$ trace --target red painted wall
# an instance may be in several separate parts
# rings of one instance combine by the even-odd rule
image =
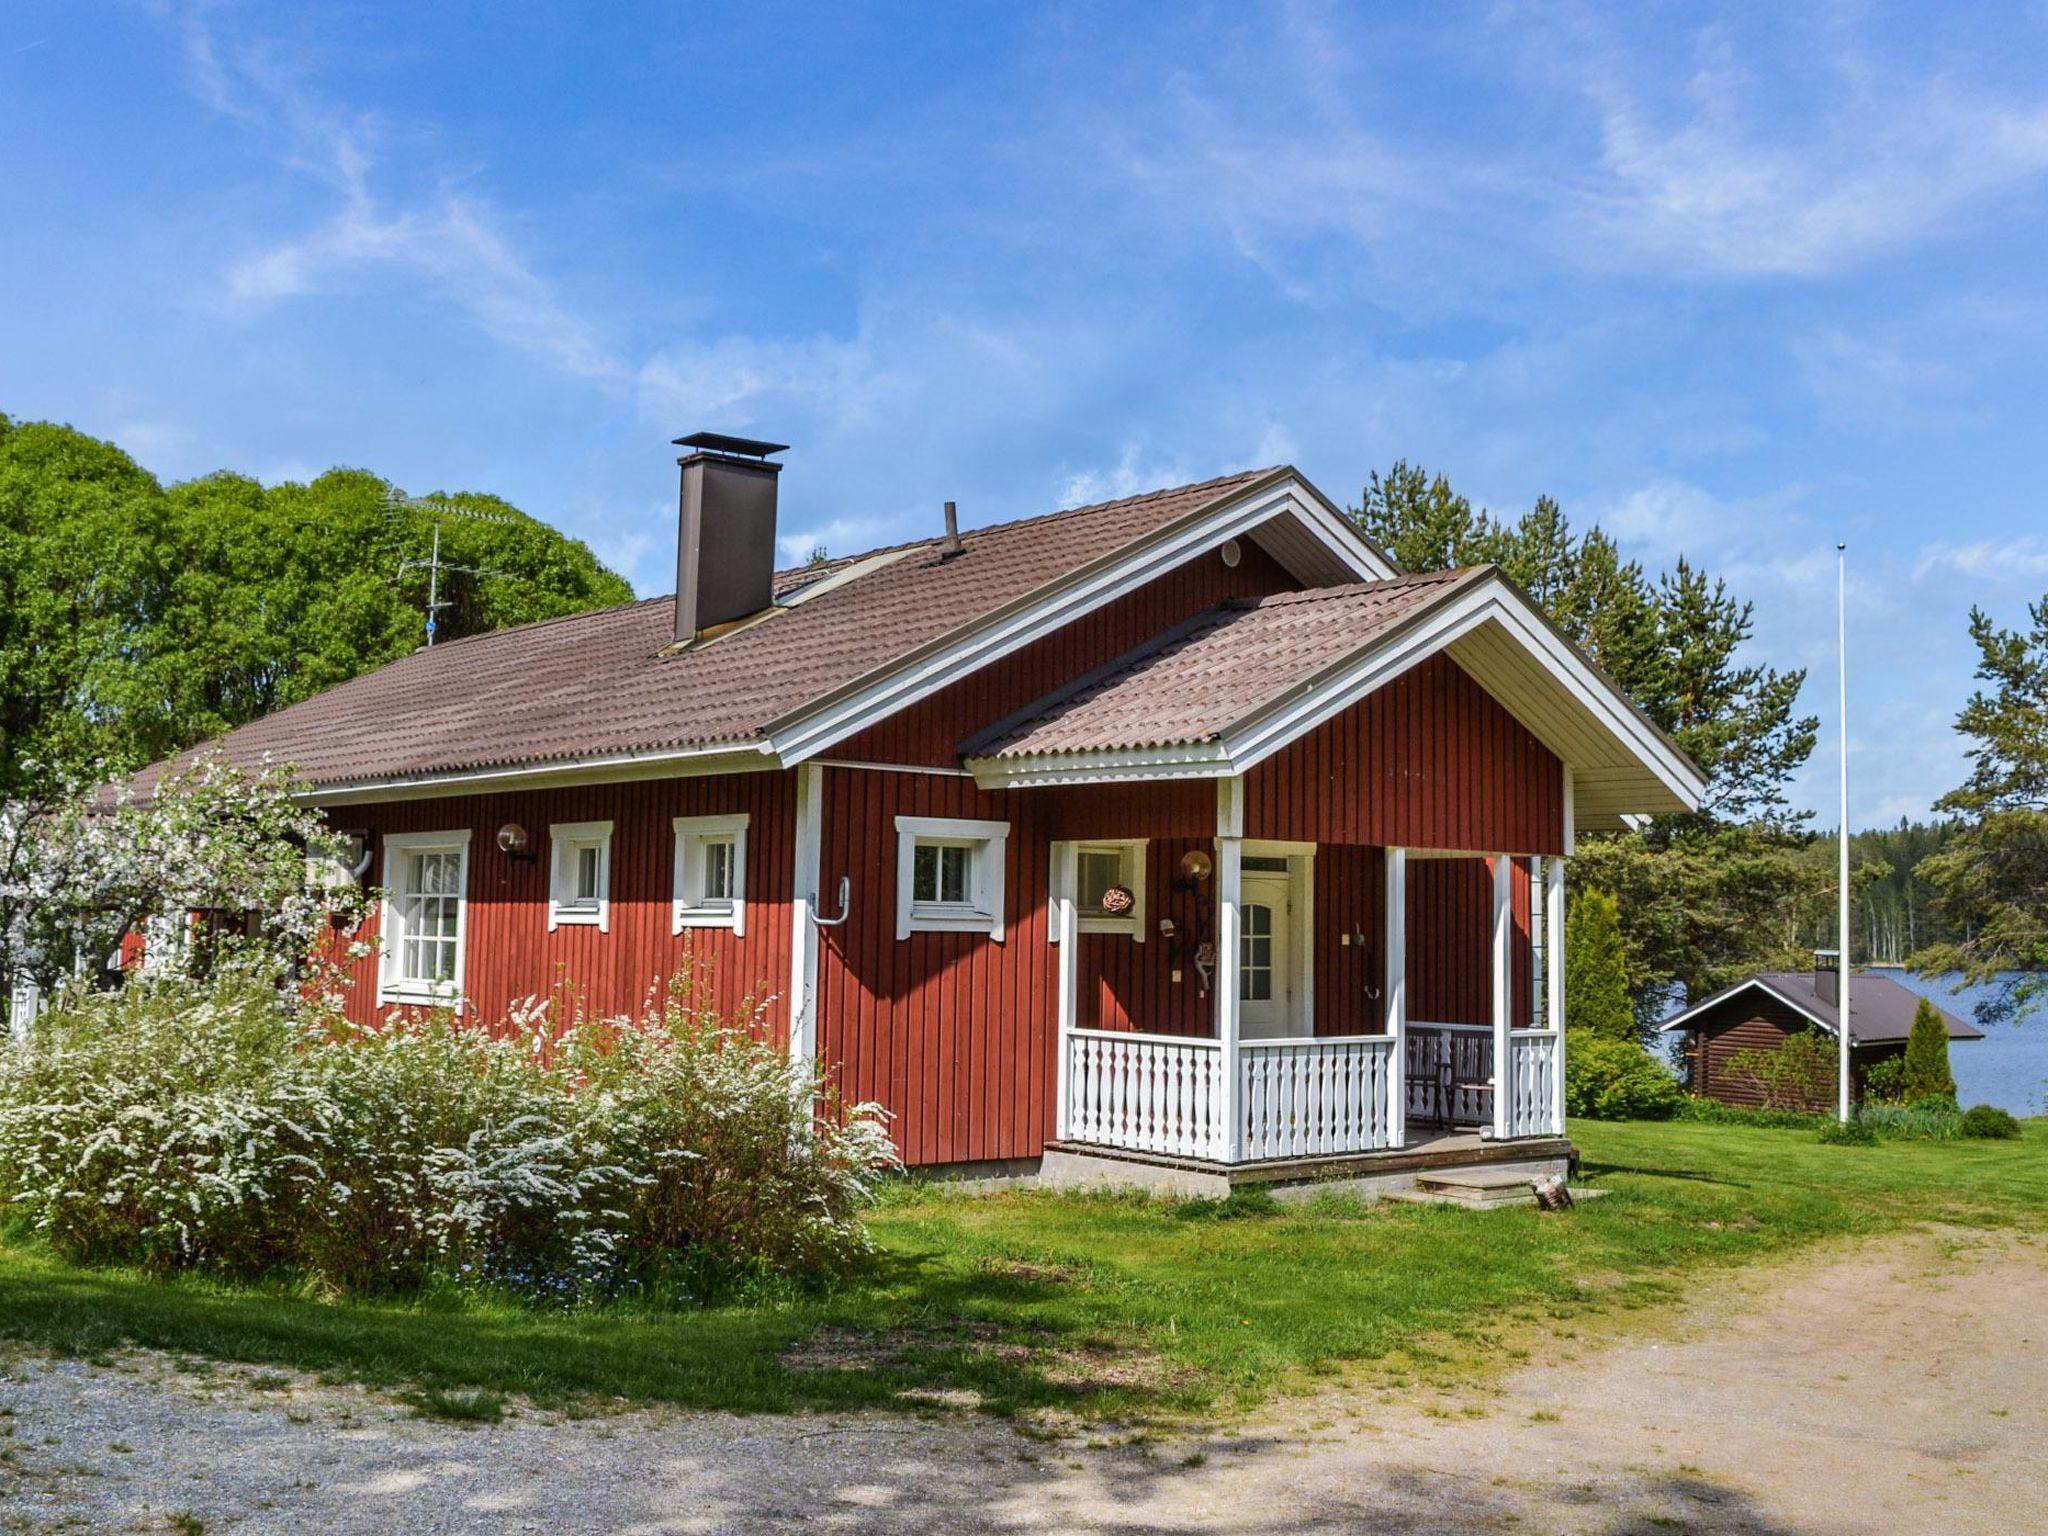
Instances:
[[[1480,852],[1557,853],[1562,851],[1562,764],[1450,658],[1440,655],[1423,662],[1252,769],[1246,777],[1246,836]]]
[[[1412,1022],[1492,1024],[1492,936],[1493,886],[1492,861],[1483,859],[1410,859],[1408,879],[1409,1017]],[[1517,859],[1511,870],[1512,937],[1510,961],[1514,992],[1511,1019],[1514,1028],[1529,1022],[1532,999],[1530,907],[1531,883],[1528,862]]]
[[[495,1023],[516,1000],[572,982],[586,1011],[605,1014],[638,1010],[652,986],[692,963],[708,1002],[728,1014],[787,987],[793,856],[793,775],[755,773],[338,807],[328,814],[336,828],[372,828],[380,838],[369,881],[382,881],[382,836],[392,833],[471,830],[464,984],[481,1022]],[[741,938],[722,928],[672,932],[673,816],[748,812],[747,933]],[[547,931],[550,824],[613,820],[610,931],[572,924]],[[348,1013],[359,1023],[376,1023],[376,959],[352,963]],[[514,862],[496,848],[497,830],[509,820],[525,826],[533,840],[534,862]],[[769,1005],[766,1020],[776,1039],[786,1039],[787,1012],[779,998]],[[374,937],[378,921],[373,916],[364,936]]]
[[[1301,584],[1253,542],[1244,540],[1240,564],[1233,570],[1213,551],[1189,560],[1145,585],[996,662],[971,673],[931,697],[830,748],[830,757],[863,761],[958,766],[958,742],[1229,596],[1262,596],[1298,588]]]

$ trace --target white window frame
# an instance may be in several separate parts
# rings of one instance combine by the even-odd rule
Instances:
[[[596,926],[600,932],[609,933],[612,820],[550,825],[550,879],[549,932],[564,924]],[[594,905],[583,906],[573,893],[577,852],[595,847],[598,858],[597,891]]]
[[[897,936],[900,941],[917,932],[979,932],[1001,943],[1005,937],[1006,848],[1011,824],[1005,821],[899,816],[895,820],[898,837],[897,862]],[[969,849],[969,899],[963,903],[917,903],[913,896],[915,853],[920,846],[963,846]]]
[[[382,888],[378,999],[380,1004],[418,1004],[428,1006],[463,1006],[466,976],[471,830],[462,829],[433,832],[387,834],[382,840]],[[397,970],[403,962],[404,925],[393,896],[402,895],[394,881],[405,855],[426,852],[457,852],[458,868],[454,976],[448,983],[401,979]]]
[[[673,818],[674,854],[672,901],[672,932],[678,935],[691,928],[727,928],[739,936],[745,935],[748,813]],[[703,848],[713,841],[730,841],[733,846],[732,893],[729,901],[707,902],[702,895]]]
[[[1147,937],[1146,862],[1147,841],[1143,839],[1094,839],[1074,842],[1074,898],[1077,904],[1077,930],[1084,934],[1100,933],[1125,935],[1142,944]],[[1120,859],[1120,883],[1133,892],[1134,903],[1130,912],[1118,917],[1080,907],[1082,862],[1090,853],[1115,853]]]

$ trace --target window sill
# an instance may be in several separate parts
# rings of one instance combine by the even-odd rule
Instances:
[[[1128,937],[1138,942],[1144,942],[1143,930],[1135,919],[1123,918],[1082,917],[1077,920],[1077,931],[1083,935],[1098,934],[1119,935]]]
[[[1000,940],[1001,936],[997,929],[997,920],[993,914],[971,910],[955,909],[912,908],[908,922],[909,932],[968,932],[985,934]]]
[[[575,925],[601,927],[606,927],[604,912],[600,909],[577,907],[559,908],[550,909],[550,926]]]
[[[740,915],[736,908],[693,907],[676,909],[673,915],[673,927],[676,934],[691,929],[729,929],[737,931],[740,925]]]
[[[378,1006],[414,1006],[434,1008],[449,1007],[460,1013],[466,1005],[460,990],[452,984],[412,983],[380,985],[377,996]]]

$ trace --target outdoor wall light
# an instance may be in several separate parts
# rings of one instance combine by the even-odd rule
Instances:
[[[497,846],[513,861],[524,862],[534,862],[537,856],[530,848],[530,835],[520,823],[508,822],[499,829],[496,839]]]

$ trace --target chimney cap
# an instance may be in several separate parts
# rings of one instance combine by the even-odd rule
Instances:
[[[785,451],[789,445],[756,440],[708,431],[700,431],[672,440],[675,445],[707,452],[741,455],[758,458]]]

